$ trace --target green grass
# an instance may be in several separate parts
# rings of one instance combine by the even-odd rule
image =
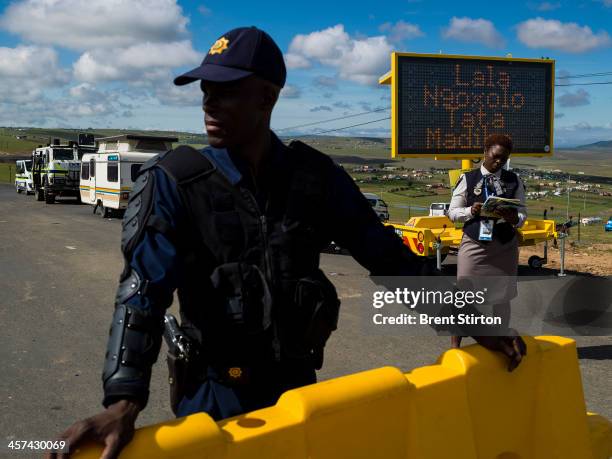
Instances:
[[[14,183],[15,175],[15,163],[0,163],[0,183]],[[10,171],[10,176],[8,175]]]
[[[11,154],[29,153],[40,144],[37,140],[25,140],[17,139],[14,135],[5,133],[0,128],[0,152]]]
[[[154,135],[159,136],[177,137],[179,140],[178,144],[203,145],[206,140],[206,136],[202,134],[196,134],[183,132],[167,131],[150,131],[107,129],[94,129],[90,130],[76,129],[12,128],[0,128],[0,154],[28,154],[39,145],[45,145],[51,142],[55,138],[61,139],[62,143],[78,140],[78,133],[85,133],[93,134],[97,138],[128,134]],[[17,139],[18,134],[20,136],[26,136],[26,139]]]

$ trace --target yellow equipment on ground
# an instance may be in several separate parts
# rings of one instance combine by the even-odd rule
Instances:
[[[453,222],[446,216],[418,216],[412,218],[405,224],[388,223],[387,226],[392,226],[408,247],[418,256],[431,257],[436,257],[438,248],[444,257],[452,247],[459,247],[463,234],[462,229],[455,227]],[[530,246],[553,239],[558,239],[559,233],[555,230],[556,226],[554,220],[528,219],[518,231],[519,246]]]
[[[395,367],[385,367],[327,381],[286,392],[274,406],[215,423],[207,414],[202,413],[140,429],[122,454],[121,458],[183,458],[233,459],[254,458],[302,459],[374,458],[397,459],[608,459],[612,454],[612,424],[603,417],[586,412],[575,343],[572,339],[549,337],[527,338],[528,354],[519,367],[511,373],[506,370],[507,359],[476,345],[444,352],[436,364],[415,369],[405,374]],[[101,447],[88,445],[72,456],[79,459],[99,458]]]

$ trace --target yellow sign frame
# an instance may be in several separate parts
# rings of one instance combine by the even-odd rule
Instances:
[[[529,153],[513,153],[512,157],[549,157],[553,155],[554,149],[554,121],[555,73],[555,59],[539,59],[503,57],[439,54],[393,52],[391,55],[391,70],[384,75],[379,80],[379,84],[391,84],[391,154],[392,158],[433,158],[437,160],[444,159],[452,160],[465,159],[482,158],[483,153],[477,154],[472,154],[464,153],[460,154],[424,153],[419,153],[401,154],[397,152],[397,136],[399,132],[398,119],[397,113],[399,104],[398,99],[399,94],[397,82],[398,81],[397,74],[399,67],[398,62],[400,57],[414,57],[425,58],[478,60],[501,61],[507,62],[511,61],[526,62],[543,63],[551,65],[551,88],[552,92],[551,97],[550,118],[550,151],[546,153],[539,152]]]

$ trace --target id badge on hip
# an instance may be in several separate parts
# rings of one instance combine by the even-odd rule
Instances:
[[[492,236],[494,223],[493,219],[480,220],[479,241],[492,241]]]

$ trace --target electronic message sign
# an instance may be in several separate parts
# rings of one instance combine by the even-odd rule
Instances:
[[[496,133],[509,135],[514,143],[513,156],[546,156],[552,154],[553,140],[554,61],[547,59],[532,59],[498,58],[393,53],[391,77],[392,91],[392,156],[403,156],[449,158],[482,157],[485,139],[488,135]]]

